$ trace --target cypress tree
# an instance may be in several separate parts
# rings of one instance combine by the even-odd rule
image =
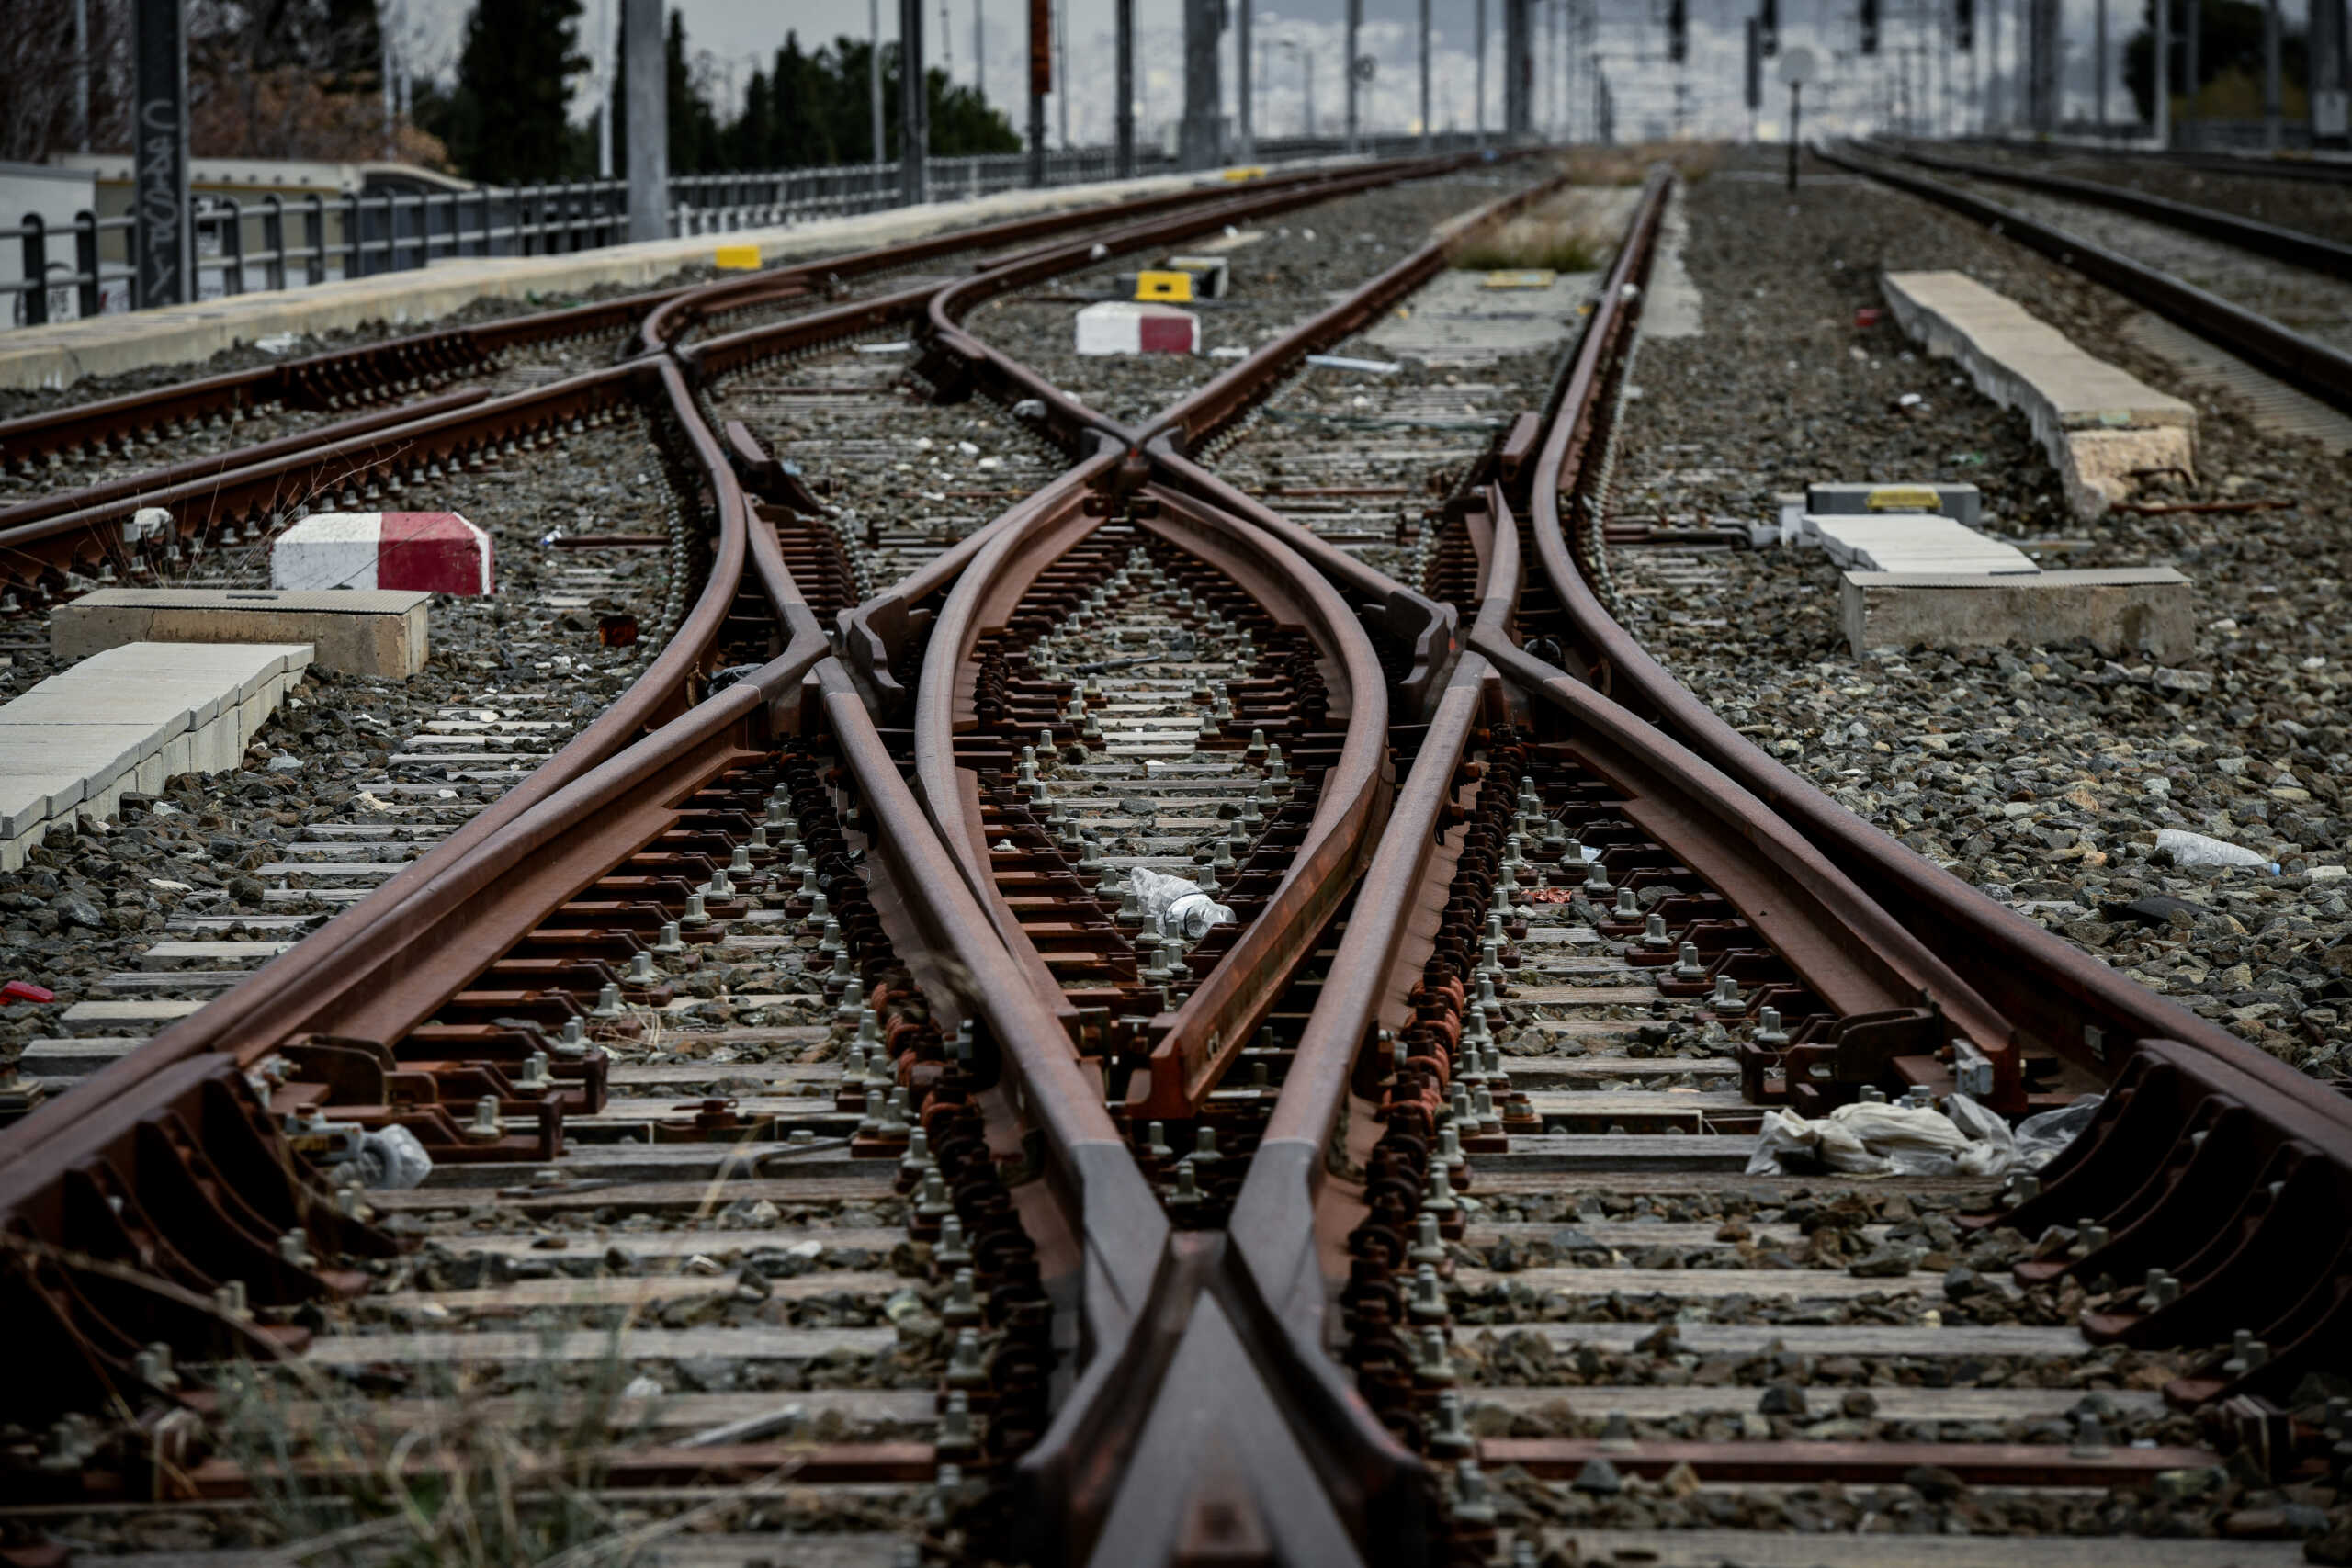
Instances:
[[[562,178],[576,173],[581,143],[568,124],[567,79],[589,63],[579,51],[577,28],[582,12],[581,0],[479,0],[469,19],[449,113],[448,146],[454,162],[466,177],[492,184],[523,184]]]

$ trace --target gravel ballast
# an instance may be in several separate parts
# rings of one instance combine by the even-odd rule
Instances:
[[[2263,434],[2231,395],[2196,388],[2121,333],[2135,308],[2044,260],[1923,202],[1816,167],[1793,202],[1753,161],[1690,187],[1687,265],[1705,300],[1702,336],[1644,343],[1618,449],[1611,517],[1766,520],[1781,494],[1825,479],[1968,481],[1984,487],[1989,530],[2057,567],[2177,565],[2194,583],[2197,653],[2177,669],[2070,647],[1849,654],[1838,620],[1837,570],[1819,553],[1611,551],[1629,626],[1674,673],[1746,735],[1871,821],[2100,958],[2277,1055],[2331,1079],[2346,1074],[2352,907],[2340,779],[2352,761],[2344,712],[2342,582],[2352,541],[2346,459],[2306,439]],[[2020,301],[2090,351],[2199,406],[2199,474],[2143,492],[2150,502],[2276,501],[2275,511],[2109,516],[2086,527],[2067,519],[2054,476],[2020,416],[1993,409],[1948,362],[1924,359],[1890,323],[1859,327],[1857,310],[1880,305],[1880,272],[1953,267]],[[2154,852],[2163,828],[2182,828],[2256,850],[2282,872],[2176,868]],[[2150,917],[2123,907],[2159,894],[2187,906]]]

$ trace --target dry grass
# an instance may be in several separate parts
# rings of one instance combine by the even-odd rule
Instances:
[[[1658,162],[1671,163],[1685,180],[1701,179],[1719,163],[1724,148],[1716,143],[1669,142],[1637,146],[1570,149],[1555,155],[1555,165],[1570,176],[1574,186],[1464,246],[1453,259],[1455,268],[1476,271],[1549,269],[1566,274],[1600,269],[1617,248],[1622,223],[1591,196],[1593,187],[1628,187],[1640,185]]]
[[[1717,166],[1726,150],[1723,142],[1668,141],[1619,146],[1571,148],[1556,155],[1556,162],[1578,185],[1638,186],[1645,179],[1651,167],[1661,161],[1672,164],[1685,181],[1699,181]]]
[[[372,1568],[503,1568],[560,1562],[620,1568],[640,1553],[597,1493],[615,1437],[627,1368],[616,1335],[613,1351],[592,1367],[584,1387],[550,1357],[524,1372],[524,1414],[497,1423],[483,1417],[481,1406],[489,1391],[448,1368],[433,1392],[446,1402],[438,1418],[403,1427],[385,1420],[365,1400],[305,1367],[254,1371],[228,1379],[220,1431],[224,1452],[244,1467],[271,1534],[285,1544],[271,1556],[277,1568],[365,1562]]]

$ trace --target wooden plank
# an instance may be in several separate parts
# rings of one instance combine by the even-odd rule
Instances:
[[[1611,986],[1516,987],[1508,1001],[1523,1004],[1546,1005],[1619,1004],[1645,1006],[1658,994],[1653,983],[1644,982]]]
[[[543,1237],[529,1235],[465,1235],[436,1238],[459,1256],[478,1252],[513,1257],[544,1257],[551,1258],[602,1258],[608,1249],[618,1248],[639,1264],[675,1262],[699,1254],[721,1260],[757,1252],[784,1251],[812,1244],[824,1248],[863,1248],[886,1254],[907,1237],[903,1230],[874,1227],[815,1228],[780,1228],[771,1229],[682,1230],[657,1232],[615,1232],[605,1235],[579,1232],[549,1233],[565,1239],[569,1245],[553,1248],[541,1245]]]
[[[588,1182],[574,1190],[535,1190],[510,1196],[487,1190],[431,1186],[401,1191],[372,1191],[366,1196],[369,1205],[382,1212],[447,1210],[462,1211],[485,1205],[517,1213],[612,1209],[633,1213],[672,1210],[712,1210],[736,1202],[765,1200],[786,1206],[842,1202],[869,1202],[894,1195],[895,1165],[871,1172],[854,1171],[800,1179],[740,1179],[715,1185],[708,1181],[646,1182]],[[502,1167],[512,1177],[518,1168]]]
[[[1578,1530],[1567,1533],[1587,1562],[1638,1563],[1644,1568],[1721,1568],[1731,1562],[1745,1568],[2114,1568],[2120,1560],[2133,1568],[2269,1568],[2304,1562],[2300,1542],[2100,1538],[1961,1536],[1880,1533],[1854,1535],[1752,1532],[1727,1530]]]
[[[629,1330],[618,1335],[604,1330],[575,1330],[548,1335],[527,1332],[435,1332],[323,1336],[312,1342],[306,1359],[315,1365],[344,1368],[386,1363],[518,1364],[551,1360],[571,1363],[595,1362],[616,1354],[627,1362],[711,1357],[752,1362],[805,1361],[840,1353],[872,1355],[888,1353],[899,1344],[895,1329],[795,1329],[763,1326]]]
[[[1642,1057],[1600,1055],[1571,1056],[1522,1057],[1505,1055],[1504,1065],[1516,1088],[1528,1089],[1587,1079],[1691,1075],[1713,1078],[1736,1079],[1737,1064],[1724,1057]],[[1628,1026],[1612,1023],[1606,1028],[1610,1033],[1627,1033]],[[1530,1027],[1543,1028],[1541,1021]]]
[[[1694,1118],[1706,1113],[1745,1112],[1760,1117],[1762,1108],[1749,1104],[1736,1090],[1675,1089],[1661,1090],[1541,1090],[1530,1092],[1530,1100],[1540,1115],[1598,1119],[1614,1113],[1636,1116],[1688,1115]],[[1520,1087],[1514,1071],[1514,1087]]]
[[[1482,1404],[1514,1413],[1534,1413],[1564,1403],[1579,1416],[1600,1417],[1620,1413],[1638,1421],[1756,1412],[1763,1391],[1756,1386],[1577,1385],[1574,1386],[1483,1388],[1464,1392],[1464,1410]],[[2086,1395],[2081,1389],[1926,1388],[1874,1384],[1868,1389],[1876,1405],[1876,1419],[1898,1422],[1999,1423],[2013,1420],[2056,1420],[2065,1418]],[[2167,1410],[2160,1393],[2150,1391],[2103,1391],[2117,1415],[2158,1417]],[[1808,1420],[1835,1416],[1847,1385],[1807,1385]]]
[[[1905,1326],[1861,1324],[1826,1325],[1692,1324],[1677,1325],[1677,1337],[1682,1348],[1700,1354],[1757,1355],[1772,1347],[1793,1353],[1823,1356],[1946,1358],[1999,1356],[2067,1361],[2086,1354],[2090,1348],[2073,1326],[1972,1325]],[[1582,1344],[1605,1351],[1626,1352],[1663,1325],[1658,1324],[1596,1322],[1529,1325],[1562,1350]]]
[[[839,1081],[843,1067],[840,1062],[808,1063],[689,1061],[661,1063],[616,1062],[608,1068],[607,1080],[610,1089],[638,1088],[712,1083],[723,1078],[765,1079],[771,1086],[815,1082],[830,1086]],[[827,1032],[819,1028],[811,1032],[819,1038]]]
[[[1705,1195],[1746,1197],[1769,1205],[1800,1195],[1817,1195],[1823,1188],[1823,1178],[1780,1175],[1747,1175],[1746,1170],[1604,1168],[1576,1172],[1577,1190],[1657,1197]],[[1557,1175],[1544,1170],[1500,1168],[1493,1164],[1499,1156],[1474,1156],[1474,1196],[1509,1195],[1556,1197],[1563,1188]],[[1893,1177],[1871,1179],[1868,1188],[1874,1195],[1928,1194],[1960,1198],[1967,1209],[1986,1207],[1996,1189],[1979,1178]],[[1577,1138],[1581,1143],[1600,1143],[1599,1138]]]
[[[831,1176],[852,1164],[840,1145],[811,1150],[780,1142],[723,1144],[700,1142],[661,1145],[572,1144],[566,1146],[560,1168],[569,1179],[660,1181],[695,1176],[714,1179],[744,1178],[797,1170]],[[437,1164],[424,1190],[526,1186],[547,1164],[477,1161]],[[878,1160],[869,1162],[888,1173],[895,1170],[895,1161]]]
[[[1584,1297],[1614,1294],[1712,1300],[1740,1296],[1774,1300],[1850,1300],[1875,1294],[1899,1295],[1940,1294],[1942,1274],[1924,1269],[1889,1278],[1867,1278],[1819,1269],[1690,1269],[1580,1268],[1568,1266],[1528,1269],[1502,1274],[1478,1269],[1458,1269],[1453,1282],[1464,1290],[1483,1290],[1504,1284]],[[1987,1288],[2018,1290],[2009,1276],[1984,1276]]]
[[[1726,1248],[1737,1244],[1715,1238],[1723,1221],[1664,1222],[1591,1220],[1574,1218],[1559,1222],[1470,1223],[1464,1233],[1465,1245],[1482,1248],[1506,1238],[1521,1245],[1532,1241],[1550,1242],[1573,1230],[1600,1246],[1629,1250],[1658,1247],[1679,1249]],[[1802,1251],[1809,1239],[1792,1224],[1758,1224],[1743,1221],[1751,1226],[1751,1243],[1767,1251],[1781,1247]],[[1874,1224],[1861,1227],[1862,1236],[1873,1242],[1883,1238],[1890,1227]]]
[[[1601,1168],[1621,1172],[1706,1169],[1744,1171],[1756,1142],[1752,1135],[1688,1134],[1513,1134],[1508,1153],[1473,1156],[1474,1194],[1488,1173],[1521,1175],[1576,1172]]]
[[[362,1298],[352,1304],[355,1310],[378,1309],[382,1315],[395,1316],[420,1309],[459,1315],[513,1312],[535,1308],[654,1305],[733,1293],[738,1283],[732,1271],[711,1274],[670,1271],[642,1275],[604,1275],[589,1278],[560,1277],[463,1290],[412,1291]],[[897,1275],[870,1271],[845,1271],[776,1278],[767,1281],[772,1299],[806,1300],[838,1292],[852,1295],[887,1295],[911,1282]]]

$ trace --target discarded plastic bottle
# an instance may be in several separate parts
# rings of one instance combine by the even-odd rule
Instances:
[[[2185,867],[2218,865],[2261,868],[2271,874],[2279,874],[2280,863],[2269,861],[2257,852],[2180,829],[2163,829],[2157,834],[2155,849],[2169,852],[2176,865]]]

